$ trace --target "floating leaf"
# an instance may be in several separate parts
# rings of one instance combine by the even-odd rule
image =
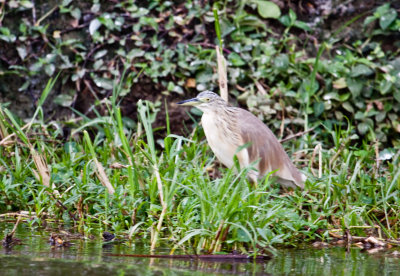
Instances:
[[[281,13],[279,6],[274,3],[271,1],[270,1],[259,0],[254,2],[257,4],[257,9],[260,16],[264,18],[275,18],[275,19],[280,17]]]

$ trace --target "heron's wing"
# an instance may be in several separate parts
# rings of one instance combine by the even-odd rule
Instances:
[[[259,172],[262,176],[271,171],[279,170],[274,174],[278,176],[278,183],[280,178],[286,181],[293,181],[295,185],[299,186],[300,188],[304,187],[302,175],[294,165],[282,147],[280,143],[272,132],[264,123],[251,113],[238,107],[237,118],[237,123],[241,131],[242,138],[244,143],[250,143],[250,145],[247,149],[250,163],[260,159],[258,166]]]

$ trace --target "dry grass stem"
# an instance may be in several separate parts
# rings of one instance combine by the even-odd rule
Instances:
[[[109,194],[113,194],[115,191],[107,176],[101,163],[95,158],[94,160],[97,170],[96,174],[98,177],[100,181],[107,189]]]
[[[220,50],[219,46],[216,46],[217,59],[218,69],[218,76],[220,92],[221,96],[224,100],[228,102],[228,96],[227,77],[227,70],[226,61],[223,55]]]

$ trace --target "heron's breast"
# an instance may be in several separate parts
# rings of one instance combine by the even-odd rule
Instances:
[[[240,144],[233,140],[231,135],[225,124],[220,121],[216,118],[214,114],[208,114],[204,113],[202,117],[202,123],[205,134],[209,145],[219,161],[229,168],[233,166],[233,158],[235,153],[237,149]]]

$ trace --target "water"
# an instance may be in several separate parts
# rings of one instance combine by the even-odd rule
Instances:
[[[78,239],[70,241],[74,244],[67,248],[53,248],[49,243],[49,232],[32,231],[22,224],[17,230],[16,237],[22,240],[23,244],[14,246],[11,250],[0,247],[0,276],[14,275],[104,275],[108,276],[115,275],[373,275],[400,275],[400,258],[393,254],[394,249],[372,253],[354,248],[347,252],[344,248],[338,247],[319,249],[310,248],[296,249],[279,249],[277,256],[268,261],[260,262],[217,262],[190,260],[153,259],[116,256],[110,256],[110,254],[148,254],[148,248],[141,245],[140,241],[134,245],[126,243],[104,245],[101,240],[86,240]],[[4,238],[4,230],[13,228],[11,224],[0,223],[0,237]],[[157,254],[168,254],[169,249],[160,250]]]

